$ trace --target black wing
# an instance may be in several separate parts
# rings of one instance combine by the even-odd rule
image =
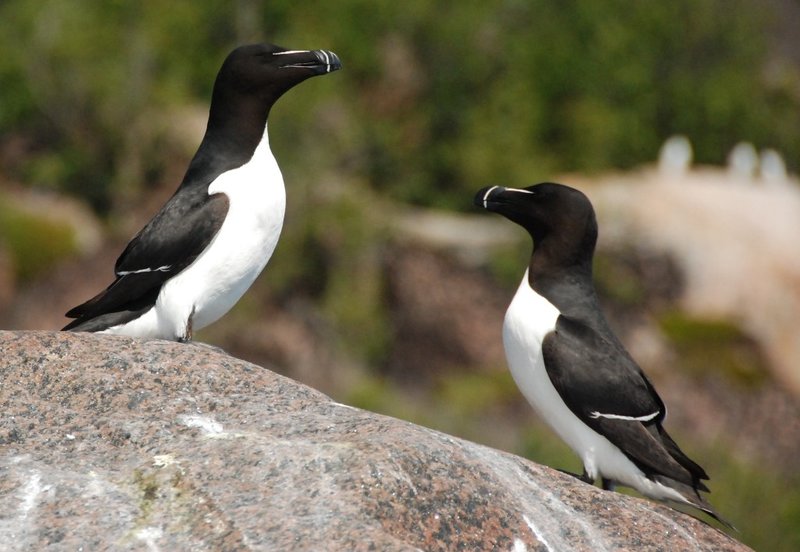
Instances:
[[[555,330],[546,336],[543,343],[543,354],[546,370],[554,386],[570,410],[591,428],[607,438],[647,473],[662,475],[693,486],[702,486],[697,479],[707,479],[707,474],[700,467],[685,456],[660,425],[666,415],[665,406],[646,376],[620,343],[614,338],[606,338],[591,327],[564,316],[559,316]]]
[[[143,303],[154,302],[163,283],[191,264],[208,245],[221,227],[230,205],[225,194],[208,195],[204,189],[174,195],[155,216],[132,240],[117,260],[115,267],[116,280],[105,290],[90,300],[70,310],[65,316],[78,319],[63,329],[71,329],[90,319],[112,312],[125,311],[140,312]]]

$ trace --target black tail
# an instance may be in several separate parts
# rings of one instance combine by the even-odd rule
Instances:
[[[685,503],[704,512],[728,528],[734,531],[739,532],[737,528],[730,522],[718,514],[711,504],[701,495],[698,489],[663,476],[655,476],[653,479],[657,482],[662,484],[675,490],[685,499]]]
[[[120,288],[116,285],[123,280],[119,278],[105,290],[93,298],[67,312],[66,316],[75,319],[64,327],[61,331],[75,331],[96,332],[131,321],[143,314],[155,304],[160,290],[159,286],[151,287],[132,299],[125,300],[124,295],[115,292]]]

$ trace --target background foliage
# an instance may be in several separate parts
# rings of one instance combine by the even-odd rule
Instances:
[[[161,117],[178,105],[207,102],[216,69],[234,44],[265,39],[292,47],[329,47],[343,58],[347,76],[302,89],[302,96],[279,107],[274,118],[294,140],[275,147],[291,166],[315,154],[319,140],[303,131],[322,104],[330,108],[325,148],[344,166],[337,167],[390,197],[421,204],[463,209],[472,190],[487,182],[529,183],[557,172],[628,168],[652,160],[664,139],[674,133],[685,133],[694,142],[696,161],[721,163],[734,143],[743,139],[787,153],[790,166],[797,167],[800,138],[796,130],[800,106],[797,69],[770,62],[767,39],[774,14],[753,0],[678,0],[671,2],[512,0],[501,2],[381,2],[345,0],[298,5],[288,2],[223,1],[162,3],[153,1],[74,2],[9,0],[0,5],[0,47],[5,54],[0,61],[0,131],[6,142],[12,135],[27,154],[4,159],[14,175],[32,185],[56,187],[89,199],[101,213],[118,207],[157,179],[164,167],[164,141],[175,120]]]

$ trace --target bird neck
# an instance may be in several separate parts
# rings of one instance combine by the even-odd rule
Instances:
[[[565,248],[556,241],[544,240],[535,245],[528,272],[529,284],[536,292],[549,300],[564,315],[582,319],[593,316],[597,306],[597,300],[593,280],[591,251],[577,251]]]
[[[252,159],[259,145],[265,142],[268,144],[267,123],[269,110],[264,108],[262,103],[257,105],[248,102],[230,103],[220,102],[216,96],[212,103],[206,132],[196,154],[193,158],[181,185],[181,189],[188,186],[205,186],[222,173],[240,167]]]
[[[581,279],[586,279],[591,283],[592,275],[592,262],[596,241],[596,236],[592,234],[584,234],[580,237],[571,235],[567,233],[551,234],[541,237],[534,236],[534,244],[531,259],[531,275],[536,274],[542,277],[546,277],[551,273],[557,274],[568,273],[574,274]]]
[[[270,109],[264,105],[263,100],[253,97],[225,98],[216,93],[212,99],[207,127],[201,148],[207,143],[213,144],[214,150],[227,157],[233,156],[238,157],[244,153],[250,158],[264,135]]]
[[[583,262],[559,265],[549,262],[541,251],[533,254],[529,268],[529,280],[532,287],[538,291],[555,290],[564,287],[582,287],[594,291],[591,262]]]

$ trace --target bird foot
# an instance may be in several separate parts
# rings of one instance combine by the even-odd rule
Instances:
[[[183,336],[178,337],[177,341],[181,343],[188,343],[192,342],[193,332],[193,317],[195,313],[195,307],[193,307],[191,312],[188,317],[185,332]]]
[[[561,469],[556,470],[558,471],[576,478],[585,483],[592,485],[594,485],[594,479],[590,477],[588,473],[584,470],[582,474],[580,475]]]

